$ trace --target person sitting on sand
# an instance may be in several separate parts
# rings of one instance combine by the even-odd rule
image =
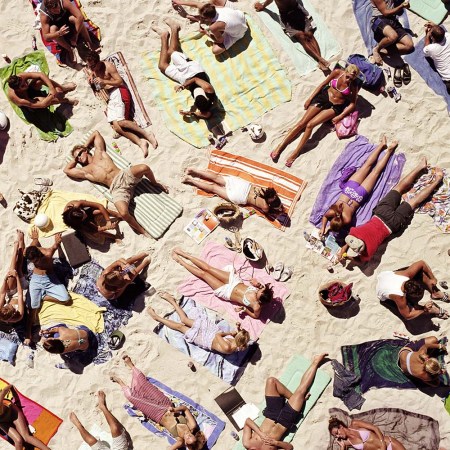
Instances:
[[[350,259],[358,259],[362,261],[369,261],[376,252],[378,248],[390,235],[399,233],[405,230],[414,216],[414,210],[429,197],[442,181],[443,177],[443,173],[441,169],[436,169],[434,181],[424,188],[414,197],[406,201],[402,202],[402,195],[407,193],[417,178],[427,170],[427,160],[423,157],[419,165],[403,178],[399,182],[385,197],[381,199],[373,210],[373,216],[367,223],[350,229],[349,233],[345,239],[346,244],[341,249],[338,254],[338,259],[341,260],[345,256]]]
[[[413,319],[423,314],[432,314],[444,318],[448,318],[448,313],[439,307],[432,301],[429,302],[423,307],[417,303],[423,298],[425,289],[431,294],[431,300],[441,300],[449,303],[448,294],[441,291],[437,288],[437,280],[428,264],[422,260],[414,263],[406,268],[394,271],[383,271],[378,274],[376,290],[378,298],[382,301],[391,300],[395,302],[399,312],[404,319],[409,320]]]
[[[345,117],[355,110],[358,91],[355,81],[359,74],[360,70],[356,65],[350,64],[345,70],[338,68],[334,69],[330,74],[312,93],[305,103],[304,108],[306,112],[297,124],[290,130],[288,134],[278,146],[271,152],[270,156],[274,162],[278,162],[279,157],[286,147],[292,142],[303,132],[303,135],[298,145],[289,156],[285,164],[286,167],[291,167],[295,160],[301,153],[305,145],[309,139],[314,128],[323,123],[331,120],[333,124],[337,124]]]
[[[270,284],[263,284],[254,279],[250,279],[251,286],[247,286],[239,277],[235,272],[233,265],[228,265],[221,270],[214,267],[186,252],[179,248],[175,248],[172,252],[172,258],[178,263],[188,270],[192,274],[206,283],[214,290],[214,294],[219,298],[223,300],[238,304],[234,311],[246,314],[255,319],[259,318],[263,305],[270,303],[273,299],[273,289]],[[192,264],[187,263],[185,259],[191,262]]]
[[[293,393],[283,384],[277,378],[271,377],[267,379],[265,387],[265,395],[266,407],[263,411],[264,419],[260,427],[251,419],[247,417],[243,431],[242,443],[246,449],[257,450],[269,450],[280,449],[291,450],[294,448],[292,444],[282,441],[283,436],[299,421],[302,416],[301,412],[304,406],[306,400],[309,396],[308,392],[312,385],[317,371],[327,355],[327,352],[314,357],[312,363],[303,375],[299,385]]]
[[[77,45],[79,37],[81,36],[88,48],[92,49],[93,47],[90,35],[84,24],[85,18],[79,8],[70,0],[43,0],[39,9],[42,37],[47,41],[55,41],[59,46],[67,51],[71,62],[75,62],[76,58],[73,50]]]
[[[94,131],[85,145],[77,145],[73,148],[71,153],[73,160],[68,163],[64,169],[64,173],[75,180],[86,180],[104,185],[109,188],[115,206],[121,218],[127,222],[136,232],[147,235],[145,230],[129,212],[129,204],[133,196],[135,187],[141,180],[144,176],[155,186],[161,188],[164,192],[168,192],[166,187],[157,182],[151,169],[147,165],[143,164],[134,165],[122,170],[117,167],[106,151],[106,145],[104,139],[98,131]],[[91,156],[90,152],[90,148],[96,148]]]
[[[123,359],[125,363],[132,371],[132,377],[131,386],[129,387],[119,378],[115,376],[111,376],[111,380],[119,384],[126,398],[134,407],[142,412],[144,416],[162,426],[175,438],[176,442],[169,448],[173,450],[185,447],[188,450],[199,450],[203,448],[206,443],[205,435],[201,432],[195,419],[188,407],[184,405],[175,408],[170,399],[147,379],[143,373],[133,364],[129,356],[125,355]]]
[[[159,292],[160,297],[164,299],[171,304],[180,318],[181,323],[166,319],[158,315],[153,308],[149,306],[147,310],[150,316],[155,320],[171,329],[184,333],[184,339],[188,342],[206,350],[213,351],[223,354],[231,354],[246,349],[250,340],[250,336],[247,330],[242,329],[239,322],[236,325],[237,330],[233,332],[225,332],[209,317],[204,308],[195,309],[195,317],[189,318],[181,307],[179,306],[174,297],[166,292]]]
[[[439,343],[437,338],[433,336],[415,341],[411,341],[399,351],[398,362],[400,368],[407,376],[418,379],[431,386],[436,387],[440,385],[439,376],[445,372],[445,368],[441,367],[438,359],[429,356],[438,352],[448,353],[445,345]]]
[[[424,40],[424,46],[423,51],[426,57],[431,58],[437,71],[445,84],[448,94],[450,94],[450,33],[446,31],[443,27],[437,25],[432,22],[427,22],[425,26],[426,34]]]
[[[23,290],[28,287],[28,283],[22,272],[23,258],[23,253],[25,249],[24,234],[21,230],[17,230],[17,238],[14,244],[14,248],[12,257],[8,271],[0,290],[0,322],[10,324],[19,322],[23,319],[25,311],[25,306]]]
[[[68,226],[80,232],[95,241],[116,240],[119,236],[119,231],[117,225],[121,219],[120,215],[116,212],[106,208],[99,203],[83,200],[73,201],[66,204],[62,215],[64,223]],[[107,232],[116,228],[116,235]]]
[[[169,78],[179,83],[175,88],[176,92],[186,89],[189,90],[194,100],[194,107],[187,111],[181,110],[180,113],[183,116],[193,116],[200,119],[209,119],[212,115],[211,110],[216,101],[217,97],[214,89],[210,82],[204,68],[197,62],[188,58],[182,51],[179,36],[180,27],[175,21],[167,20],[166,22],[170,28],[170,34],[166,31],[160,33],[161,41],[161,49],[158,67],[161,72]]]
[[[28,444],[33,448],[37,448],[41,450],[50,450],[50,448],[37,438],[30,433],[28,421],[24,415],[19,395],[15,388],[12,384],[8,384],[4,388],[0,390],[0,428],[13,442],[16,450],[22,450]],[[7,400],[6,397],[8,393],[12,393],[12,400]],[[43,422],[41,426],[45,427]]]
[[[85,352],[93,345],[96,338],[94,334],[90,329],[83,325],[78,325],[71,328],[64,324],[57,324],[59,325],[40,331],[40,335],[42,338],[42,344],[44,349],[50,353],[55,354],[65,354],[73,352]]]
[[[325,72],[329,72],[329,67],[330,63],[322,57],[320,47],[314,35],[316,27],[311,16],[304,6],[302,0],[275,0],[280,16],[281,25],[286,35],[292,39],[298,41],[303,47],[308,55],[317,61],[320,69]],[[273,2],[273,0],[266,0],[262,2],[257,1],[254,5],[256,11],[261,11]]]
[[[92,450],[104,450],[108,449],[115,450],[132,450],[133,448],[131,437],[124,427],[111,412],[108,408],[106,402],[106,396],[103,390],[98,390],[98,407],[103,414],[109,426],[112,439],[112,448],[106,441],[99,440],[87,431],[80,421],[75,413],[71,412],[69,418],[78,430],[82,439],[89,445]]]
[[[118,300],[125,290],[150,263],[151,259],[148,253],[142,252],[127,259],[122,258],[114,262],[104,269],[97,281],[97,287],[99,292],[108,300]]]
[[[186,175],[182,178],[182,183],[192,185],[208,193],[216,195],[226,200],[238,205],[255,207],[266,214],[280,214],[283,210],[283,206],[281,201],[274,188],[262,188],[238,177],[221,175],[210,170],[202,170],[191,167],[186,169]]]
[[[395,438],[383,434],[379,427],[366,421],[358,420],[353,420],[348,427],[340,420],[335,417],[330,417],[328,428],[330,433],[335,439],[341,449],[345,450],[350,448],[355,449],[380,450],[406,450],[404,446]]]
[[[389,147],[387,147],[387,139],[383,135],[379,146],[372,152],[364,163],[345,183],[341,189],[341,194],[336,203],[332,205],[324,215],[322,219],[321,229],[319,233],[321,237],[329,231],[338,231],[350,225],[353,217],[359,207],[369,199],[370,195],[389,160],[398,145],[398,141],[393,141]],[[385,155],[378,161],[381,152],[387,148]],[[327,230],[328,221],[330,224],[329,230]]]
[[[132,120],[131,112],[132,100],[131,94],[123,79],[118,72],[114,64],[108,61],[101,61],[98,53],[91,51],[86,55],[86,63],[90,72],[89,83],[97,90],[103,89],[107,91],[109,98],[107,106],[107,119],[116,133],[127,138],[133,143],[141,148],[145,157],[148,157],[148,148],[150,143],[156,149],[158,144],[153,133],[142,129],[137,123]]]

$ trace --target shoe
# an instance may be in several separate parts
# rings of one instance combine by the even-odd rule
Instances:
[[[284,264],[281,262],[277,262],[274,267],[274,269],[273,276],[276,281],[279,281],[282,275],[284,268]]]
[[[402,86],[402,78],[403,80],[402,69],[400,68],[396,68],[394,71],[393,82],[394,86],[398,88]]]
[[[284,268],[284,269],[279,280],[279,281],[284,282],[288,281],[291,277],[293,273],[293,269],[290,267],[288,266]]]
[[[403,69],[402,81],[405,86],[411,83],[411,73],[410,68],[408,64],[404,64]]]

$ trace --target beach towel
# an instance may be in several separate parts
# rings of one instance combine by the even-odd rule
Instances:
[[[298,422],[288,434],[284,436],[283,441],[287,442],[291,442],[305,418],[321,396],[323,392],[330,382],[332,378],[324,370],[318,369],[313,383],[309,391],[310,396],[305,402],[300,420]],[[299,386],[302,376],[311,365],[311,361],[300,355],[294,355],[289,362],[279,378],[280,381],[292,392]],[[260,427],[265,417],[260,413],[259,417],[255,421]],[[243,445],[239,442],[234,446],[233,450],[244,450]],[[266,404],[264,400],[259,407],[260,411],[264,411]]]
[[[406,449],[411,450],[438,450],[440,441],[439,422],[428,416],[396,408],[378,408],[355,414],[350,414],[343,410],[338,408],[332,408],[328,410],[330,417],[336,417],[349,427],[353,420],[361,420],[375,425],[380,428],[382,433],[396,439],[403,444]],[[328,450],[340,450],[340,447],[334,437],[330,435]]]
[[[447,169],[443,169],[444,175],[443,181],[439,188],[434,192],[430,198],[417,209],[414,211],[417,213],[430,215],[432,217],[435,224],[443,233],[450,233],[450,176]],[[403,197],[404,200],[408,200],[417,195],[421,190],[427,186],[434,180],[435,168],[433,168],[423,175],[416,181],[411,189]]]
[[[335,162],[329,172],[318,194],[310,215],[309,221],[316,227],[320,228],[322,218],[331,205],[335,203],[341,194],[340,181],[345,170],[353,167],[357,169],[361,167],[371,153],[377,146],[376,144],[371,144],[365,136],[358,135],[353,142],[348,143]],[[367,202],[362,207],[358,208],[353,218],[352,226],[357,226],[367,222],[372,216],[372,211],[381,199],[396,185],[400,178],[406,159],[404,153],[394,153],[391,157],[386,167],[377,182]],[[380,155],[381,159],[385,152]]]
[[[46,446],[50,440],[56,433],[63,420],[47,409],[22,394],[16,389],[21,403],[23,412],[29,424],[33,426],[36,431],[34,436],[41,440]],[[0,390],[10,383],[0,377]],[[8,440],[7,436],[2,432],[0,432],[0,436],[7,440]],[[5,398],[9,400],[12,397],[10,392]]]
[[[426,20],[439,24],[443,21],[448,13],[448,6],[444,5],[443,0],[410,0],[410,5],[408,9]]]
[[[292,217],[295,207],[301,196],[307,184],[307,182],[291,174],[258,162],[251,159],[229,153],[216,149],[211,152],[208,165],[208,169],[223,175],[231,175],[241,178],[261,187],[273,187],[277,192],[284,206],[284,212],[276,216],[268,216],[256,209],[252,208],[247,208],[254,210],[259,216],[264,218],[277,228],[283,231],[290,226]],[[213,196],[201,190],[197,190],[198,195]]]
[[[318,63],[312,57],[308,55],[303,46],[296,40],[292,39],[284,33],[280,20],[279,12],[275,3],[271,3],[262,11],[258,13],[258,17],[260,17],[264,24],[270,31],[286,53],[288,54],[295,68],[300,75],[305,75],[318,68]],[[325,22],[313,6],[309,0],[303,0],[303,4],[312,17],[317,27],[314,35],[320,47],[322,56],[327,60],[339,54],[341,48],[338,42],[327,26]]]
[[[174,92],[175,83],[160,72],[158,68],[159,52],[143,53],[142,60],[144,74],[149,80],[154,101],[161,111],[165,122],[170,131],[183,140],[198,148],[209,145],[208,137],[209,129],[221,122],[224,116],[225,128],[234,131],[261,117],[264,113],[291,99],[291,84],[262,32],[251,17],[246,16],[249,29],[244,37],[236,43],[227,51],[215,58],[211,53],[211,47],[207,45],[207,38],[201,34],[191,34],[181,39],[181,46],[186,55],[202,64],[217,94],[219,101],[212,118],[209,122],[185,119],[179,114],[179,110],[187,110],[194,104],[188,89],[179,93]]]
[[[182,405],[187,406],[194,417],[200,429],[204,434],[207,440],[206,446],[203,449],[211,449],[216,442],[220,434],[225,427],[225,423],[212,413],[185,395],[174,390],[162,383],[151,377],[146,378],[166,395],[176,407]],[[126,404],[124,407],[129,415],[138,419],[146,429],[158,436],[168,440],[170,444],[175,444],[175,439],[167,429],[149,419],[145,418],[139,410],[134,410],[131,404]]]
[[[107,200],[88,194],[54,190],[48,193],[41,203],[36,214],[45,214],[50,220],[49,225],[43,229],[38,229],[39,233],[39,238],[46,238],[65,231],[69,229],[61,217],[68,202],[82,200],[99,203],[105,207],[107,206]],[[34,219],[31,219],[29,230],[34,226]]]
[[[70,124],[59,111],[57,106],[53,105],[45,109],[23,109],[11,102],[9,103],[14,111],[25,123],[35,125],[40,139],[51,142],[55,141],[60,137],[68,136],[73,130]],[[6,80],[12,75],[24,72],[32,65],[39,67],[40,71],[49,76],[49,69],[43,51],[36,51],[15,59],[8,65],[0,69],[0,78],[3,90],[6,96],[9,88]],[[42,88],[48,93],[48,87]]]
[[[248,283],[251,278],[255,278],[263,284],[270,283],[274,290],[274,294],[272,302],[263,307],[259,319],[252,318],[246,314],[242,316],[235,311],[236,304],[222,300],[215,296],[213,290],[204,282],[198,278],[191,275],[180,285],[178,289],[181,294],[195,299],[196,302],[216,311],[220,313],[225,313],[235,322],[240,321],[242,325],[249,333],[253,340],[258,339],[265,327],[282,306],[283,301],[290,295],[289,291],[283,283],[274,280],[272,276],[267,274],[264,268],[258,268],[251,266],[248,260],[223,246],[224,245],[209,241],[202,250],[200,258],[212,266],[221,269],[231,264],[240,278]]]
[[[153,330],[158,336],[208,369],[215,375],[231,385],[235,385],[244,371],[246,364],[253,353],[256,345],[252,344],[246,349],[229,355],[223,355],[210,350],[206,350],[184,340],[184,334],[160,324]],[[212,320],[214,320],[220,329],[225,332],[234,330],[224,319],[218,317],[212,312],[196,304],[195,300],[187,297],[183,297],[180,302],[180,306],[190,318],[195,317],[197,311],[204,310]],[[176,311],[164,316],[167,319],[180,323],[180,319]]]
[[[355,387],[356,391],[360,393],[366,392],[372,388],[387,388],[410,389],[422,388],[427,386],[419,380],[407,377],[402,371],[398,365],[398,356],[399,350],[409,342],[407,339],[388,339],[365,342],[357,345],[350,345],[341,347],[341,351],[345,368],[360,377],[359,383]],[[450,381],[449,375],[447,372],[439,376],[441,386],[450,386]],[[442,354],[437,357],[441,364],[445,364],[444,358]],[[444,337],[438,342],[445,345],[448,339]]]

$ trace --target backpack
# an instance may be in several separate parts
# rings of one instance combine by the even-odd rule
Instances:
[[[376,65],[371,63],[365,56],[358,54],[351,54],[347,60],[348,64],[352,64],[356,65],[364,76],[364,80],[362,84],[362,87],[370,91],[378,91],[386,82],[383,71],[380,67]]]
[[[14,213],[25,222],[29,222],[36,216],[38,208],[43,200],[47,194],[47,192],[42,192],[34,190],[30,192],[24,192],[19,190],[21,196],[13,208]]]
[[[348,138],[356,135],[359,123],[358,118],[359,114],[357,110],[356,110],[351,113],[345,117],[339,122],[335,126],[335,130],[338,138],[340,139],[344,138]]]

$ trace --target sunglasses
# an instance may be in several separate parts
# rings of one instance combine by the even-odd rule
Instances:
[[[85,152],[87,152],[87,150],[86,149],[82,149],[76,154],[75,159],[77,161],[78,161],[80,156]]]

